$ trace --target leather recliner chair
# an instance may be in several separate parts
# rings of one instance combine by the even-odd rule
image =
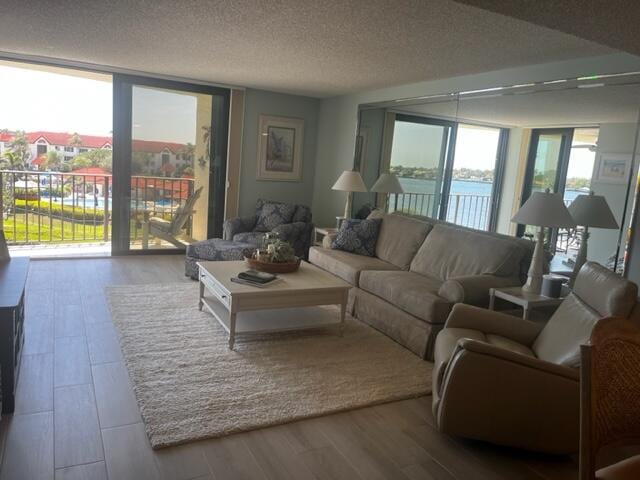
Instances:
[[[579,383],[580,345],[588,341],[597,321],[606,317],[628,317],[636,303],[637,286],[595,263],[587,262],[579,272],[573,290],[562,303],[546,325],[524,320],[510,315],[463,304],[455,305],[435,343],[435,366],[433,380],[433,411],[438,429],[446,434],[491,442],[496,444],[555,454],[577,453],[579,444]]]

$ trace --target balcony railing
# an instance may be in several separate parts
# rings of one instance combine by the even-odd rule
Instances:
[[[107,242],[111,239],[112,201],[112,176],[107,173],[73,173],[0,170],[0,209],[6,241],[11,245],[82,242]],[[193,193],[194,179],[140,176],[132,176],[130,200],[130,236],[132,241],[142,240],[141,223],[145,217],[159,216],[170,222],[181,203]]]
[[[490,195],[450,194],[446,217],[448,222],[476,229],[487,229],[489,222],[491,199]],[[404,193],[390,196],[389,210],[415,215],[435,217],[439,206],[439,195],[428,193]]]

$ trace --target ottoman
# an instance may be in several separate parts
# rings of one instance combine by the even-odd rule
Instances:
[[[256,247],[253,244],[228,240],[218,239],[211,239],[203,241],[196,242],[187,246],[185,264],[185,275],[195,280],[198,280],[198,268],[195,262],[202,261],[214,261],[243,260],[245,256],[250,256]]]

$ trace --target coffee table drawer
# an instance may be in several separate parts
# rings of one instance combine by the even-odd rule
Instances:
[[[204,273],[200,273],[200,281],[205,285],[206,289],[210,292],[222,303],[228,307],[230,302],[229,301],[229,296],[211,277]]]

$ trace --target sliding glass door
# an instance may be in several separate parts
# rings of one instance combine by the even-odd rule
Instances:
[[[191,242],[221,235],[223,220],[229,102],[229,90],[181,83],[117,75],[114,79],[114,129],[113,240],[112,251],[116,254],[183,250]]]
[[[534,191],[543,192],[547,189],[551,192],[563,195],[564,191],[573,135],[573,128],[566,129],[534,129],[531,134],[531,138],[527,160],[527,165],[523,189],[521,204],[524,204]],[[518,236],[532,235],[536,232],[536,227],[518,225]],[[548,232],[547,239],[548,245],[554,245],[557,237],[557,228]]]
[[[508,129],[459,123],[437,119],[401,114],[397,114],[394,121],[389,171],[397,176],[404,190],[403,194],[391,195],[388,210],[436,218],[476,229],[494,230],[508,136]]]
[[[452,122],[398,114],[395,119],[389,171],[397,176],[406,194],[392,196],[389,206],[390,210],[397,210],[407,213],[432,217],[438,217],[441,205],[445,168],[447,157],[453,153],[451,148],[455,124]]]

